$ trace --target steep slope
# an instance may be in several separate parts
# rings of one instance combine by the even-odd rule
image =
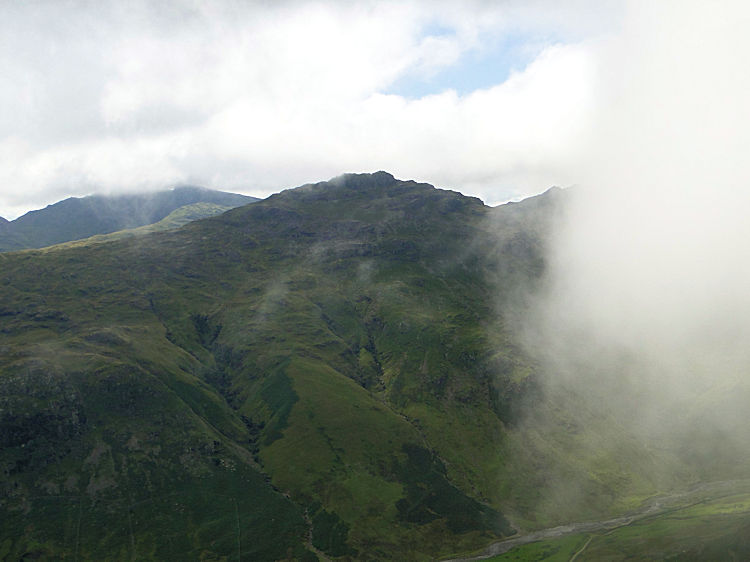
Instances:
[[[494,306],[485,268],[516,274],[530,268],[527,255],[491,234],[491,211],[478,200],[380,174],[352,176],[284,192],[265,201],[172,231],[107,244],[1,255],[2,440],[4,531],[8,552],[95,557],[105,551],[149,557],[200,552],[249,556],[251,543],[259,546],[254,559],[280,558],[279,549],[302,555],[305,540],[304,513],[313,526],[311,546],[335,556],[381,559],[426,558],[475,546],[512,532],[502,514],[495,483],[499,455],[486,445],[499,444],[525,390],[521,356],[500,366],[485,328],[494,322]],[[226,492],[213,520],[205,505],[218,486]],[[261,520],[260,504],[281,516]],[[95,521],[111,523],[112,532],[103,536]],[[177,514],[166,506],[174,496],[181,498]],[[168,547],[158,541],[161,535],[172,537]],[[186,524],[189,538],[177,536]]]
[[[70,198],[37,211],[32,211],[13,221],[6,223],[0,231],[0,251],[10,251],[28,248],[36,248],[142,226],[158,222],[175,210],[186,205],[202,202],[234,207],[257,201],[257,198],[194,187],[187,186],[148,194],[109,196],[96,195],[80,198]]]
[[[558,189],[520,203],[489,209],[480,200],[380,173],[345,176],[288,191],[180,229],[107,242],[0,255],[0,422],[3,526],[0,547],[17,559],[23,555],[140,558],[243,557],[256,560],[315,557],[315,551],[344,559],[428,559],[473,549],[513,533],[509,520],[528,528],[609,512],[618,501],[653,492],[659,485],[643,476],[644,467],[662,458],[625,434],[609,417],[568,395],[563,407],[547,398],[538,383],[536,364],[518,347],[510,330],[515,303],[542,278],[545,244],[562,196]],[[606,447],[613,435],[626,447]]]

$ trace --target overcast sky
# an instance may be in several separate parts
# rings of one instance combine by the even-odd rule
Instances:
[[[623,10],[619,2],[435,2],[369,2],[101,1],[51,1],[0,2],[0,215],[9,218],[64,198],[91,193],[153,189],[188,183],[264,196],[281,189],[347,172],[387,170],[402,178],[423,180],[497,202],[539,192],[554,184],[576,183],[569,154],[590,124],[598,43],[618,32]]]

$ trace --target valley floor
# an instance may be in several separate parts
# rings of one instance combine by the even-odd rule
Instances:
[[[597,521],[575,522],[533,532],[490,544],[483,552],[470,556],[450,559],[444,562],[465,562],[483,560],[596,560],[604,556],[608,559],[628,558],[628,552],[638,553],[635,559],[660,559],[678,554],[688,559],[701,558],[701,554],[718,548],[727,555],[720,559],[742,559],[741,552],[745,544],[737,544],[737,526],[750,525],[750,480],[726,480],[701,484],[686,491],[649,498],[639,510],[620,517]]]

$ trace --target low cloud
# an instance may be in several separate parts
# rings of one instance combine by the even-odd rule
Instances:
[[[0,120],[0,209],[10,216],[66,195],[80,195],[93,191],[147,189],[188,182],[264,195],[282,188],[351,171],[387,169],[394,173],[476,193],[491,201],[538,192],[551,184],[570,181],[567,152],[586,124],[592,81],[590,65],[593,29],[612,26],[604,9],[595,11],[575,3],[565,10],[542,3],[507,2],[500,5],[476,1],[458,8],[451,2],[387,2],[346,4],[334,2],[253,4],[219,3],[19,3],[2,7],[0,66],[7,87],[0,93],[3,110]],[[511,32],[522,35],[539,56],[502,84],[461,96],[450,90],[414,100],[387,93],[389,86],[407,74],[427,76],[461,60],[466,53],[481,48],[489,38]]]
[[[749,439],[747,411],[750,400],[750,259],[750,222],[746,218],[750,195],[747,177],[747,150],[750,146],[749,71],[744,54],[750,51],[747,29],[750,9],[742,2],[631,2],[622,33],[599,51],[597,120],[580,159],[581,186],[568,194],[567,218],[553,236],[547,283],[530,311],[525,328],[530,350],[546,364],[548,389],[564,389],[597,401],[597,407],[616,414],[640,434],[677,436],[670,446],[685,451],[710,451],[719,464],[722,451],[743,460]]]

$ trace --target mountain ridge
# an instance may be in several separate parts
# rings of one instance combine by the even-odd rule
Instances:
[[[93,195],[81,198],[70,197],[41,209],[32,211],[12,221],[0,223],[0,252],[43,247],[88,237],[152,224],[164,218],[171,212],[185,205],[201,202],[213,203],[233,207],[257,201],[257,198],[191,186],[181,186],[174,189],[141,194],[111,195]]]
[[[158,537],[204,532],[207,490],[221,481],[240,510],[243,554],[257,541],[257,559],[279,559],[288,547],[304,560],[305,510],[309,515],[313,545],[330,556],[427,559],[513,533],[488,483],[478,476],[493,472],[494,453],[486,451],[469,462],[484,434],[503,431],[500,415],[510,423],[514,414],[509,404],[523,389],[508,387],[498,396],[479,319],[491,317],[475,252],[467,246],[484,228],[489,209],[476,199],[381,175],[345,177],[325,186],[288,192],[177,229],[85,246],[62,246],[0,255],[2,267],[0,361],[2,465],[0,508],[5,512],[11,552],[62,555],[74,546],[60,535],[81,505],[89,530],[108,517],[99,505],[118,515],[135,501],[138,522],[151,513],[164,523],[105,538],[86,531],[77,551],[92,559],[114,550],[160,558],[169,557]],[[174,537],[183,557],[197,548],[227,556],[237,542],[233,511],[217,513],[223,538],[213,546],[199,538],[193,547]],[[276,522],[296,531],[285,534],[279,529],[259,539],[260,522],[245,497],[264,497],[269,510],[286,514]],[[183,505],[193,522],[166,515],[156,497],[175,492],[193,499]],[[37,530],[25,531],[16,511],[26,501]],[[60,491],[59,510],[52,514],[46,489]],[[466,422],[470,407],[479,418]]]

